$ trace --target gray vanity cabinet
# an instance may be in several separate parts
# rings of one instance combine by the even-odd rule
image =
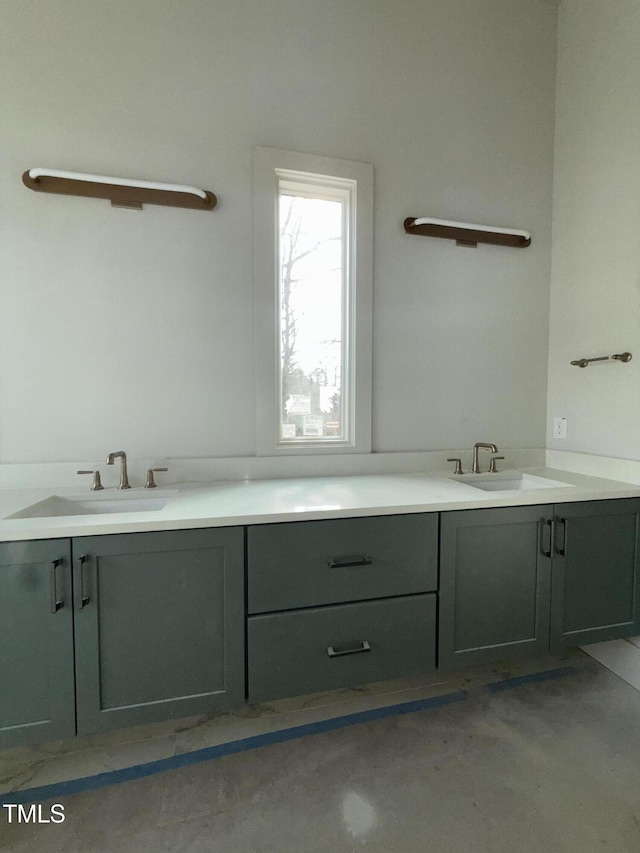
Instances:
[[[242,527],[99,536],[73,540],[73,579],[74,585],[77,688],[77,722],[79,734],[179,717],[212,713],[239,706],[244,702],[244,587]]]
[[[352,686],[441,669],[450,669],[640,633],[640,498],[544,505],[297,522],[234,527],[0,543],[0,748],[194,715],[210,714],[242,705],[245,700],[245,621],[246,617],[248,700],[255,702]],[[245,614],[245,542],[246,548],[248,606]]]
[[[618,499],[559,504],[554,507],[554,548],[552,582],[551,648],[556,649],[640,634],[639,539],[640,499]]]
[[[69,539],[9,542],[0,544],[0,747],[70,737],[75,733],[73,647],[73,623]]]
[[[439,641],[439,668],[451,669],[519,655],[543,653],[549,649],[549,609],[551,576],[550,527],[545,521],[552,517],[552,505],[457,511],[443,513],[441,519]]]
[[[248,699],[255,702],[346,687],[435,670],[438,517],[436,513],[287,523],[248,527]]]
[[[439,667],[452,668],[526,654],[532,654],[640,634],[640,557],[639,552],[640,500],[634,498],[442,513],[441,525],[440,599],[439,622]]]

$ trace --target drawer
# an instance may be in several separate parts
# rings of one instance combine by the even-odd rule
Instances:
[[[285,523],[251,526],[248,530],[248,613],[260,613],[391,596],[433,591],[437,590],[437,555],[438,513],[430,513]]]
[[[261,702],[278,698],[341,688],[435,670],[435,629],[436,597],[434,593],[251,617],[248,621],[249,702]]]

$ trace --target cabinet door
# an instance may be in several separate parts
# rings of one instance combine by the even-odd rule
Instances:
[[[73,626],[69,540],[62,539],[0,543],[0,747],[69,737],[75,734],[74,676],[73,671]]]
[[[561,504],[555,506],[555,534],[552,582],[552,625],[551,636],[553,648],[584,644],[640,634],[638,531],[639,525],[640,499],[621,499]]]
[[[550,572],[550,532],[551,506],[523,507],[461,511],[443,513],[441,519],[440,606],[439,627],[439,667],[446,668],[470,665],[518,655],[534,654],[547,651],[549,646]]]
[[[244,700],[244,595],[243,532],[241,528],[214,529],[113,535],[73,539],[78,733],[86,733],[177,717],[212,713],[241,705]]]

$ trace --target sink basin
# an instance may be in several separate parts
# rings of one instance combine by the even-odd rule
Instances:
[[[8,516],[8,519],[65,517],[121,513],[159,511],[178,490],[172,490],[161,494],[155,493],[152,497],[147,494],[129,494],[109,492],[107,495],[97,494],[65,497],[57,495],[53,495]]]
[[[515,471],[506,471],[493,474],[472,474],[459,476],[451,479],[485,491],[501,491],[524,490],[552,488],[572,487],[571,484],[535,476]]]

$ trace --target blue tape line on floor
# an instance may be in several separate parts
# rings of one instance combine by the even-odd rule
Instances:
[[[351,714],[250,737],[117,770],[71,780],[0,795],[0,802],[4,804],[39,802],[61,798],[125,782],[144,778],[163,772],[193,765],[225,756],[347,727],[464,701],[469,695],[467,691],[462,690],[451,693]]]
[[[492,693],[496,693],[531,683],[537,683],[560,678],[576,674],[579,670],[573,666],[569,666],[506,679],[496,682],[490,683],[486,685],[487,689]]]

